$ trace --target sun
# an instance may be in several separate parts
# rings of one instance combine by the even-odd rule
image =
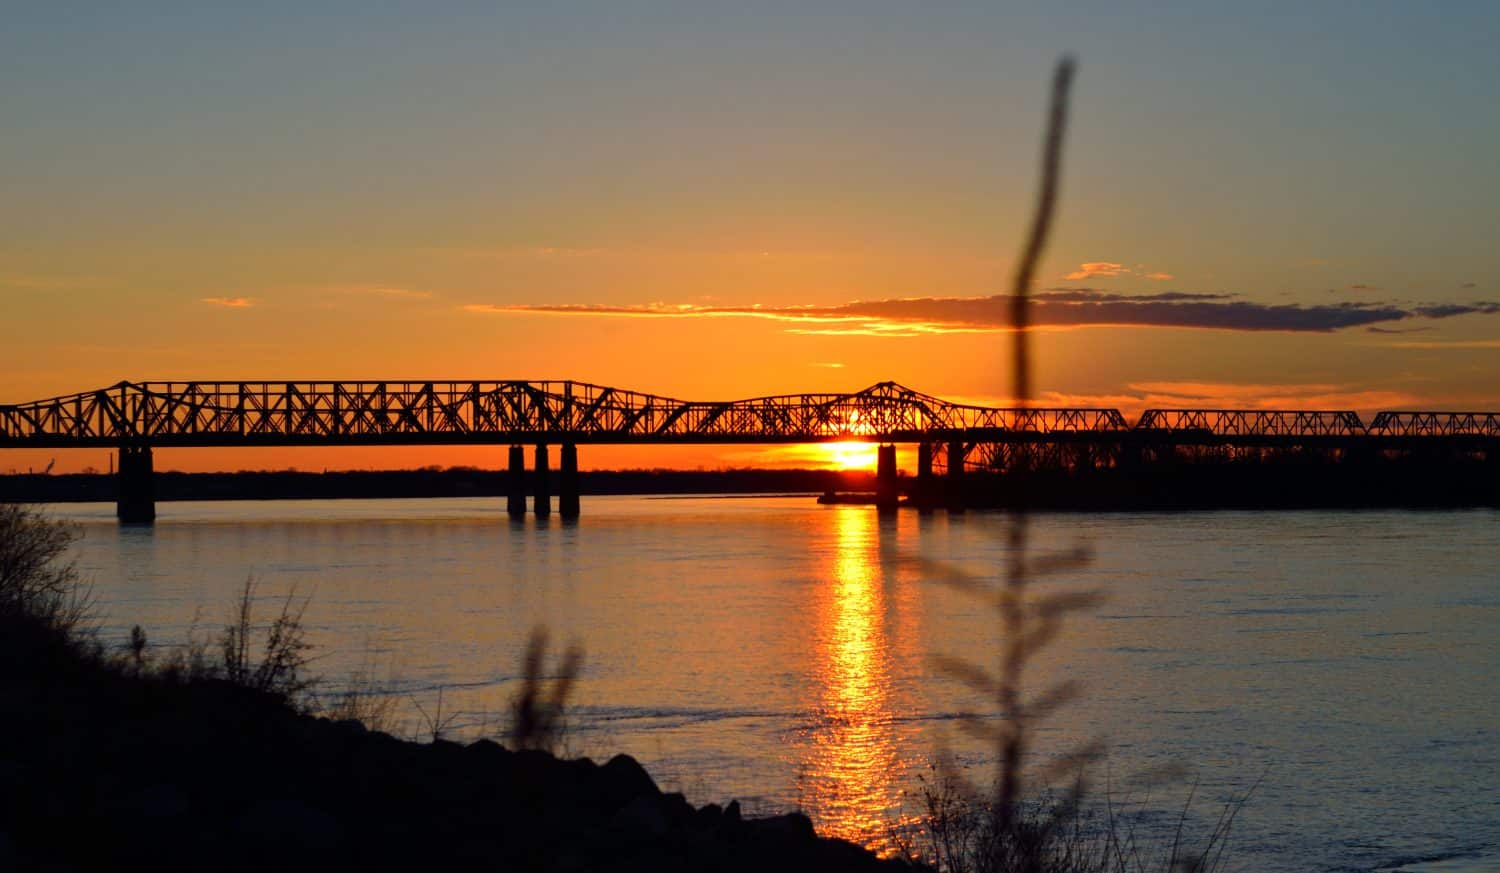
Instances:
[[[877,462],[877,444],[868,442],[848,441],[825,443],[820,446],[826,465],[840,470],[859,469],[874,470]]]

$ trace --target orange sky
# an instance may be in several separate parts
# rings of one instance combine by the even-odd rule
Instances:
[[[1403,11],[1399,29],[1337,14],[1324,23],[1368,51],[1334,53],[1307,28],[1241,10],[1142,22],[1115,12],[892,9],[845,14],[683,16],[654,6],[624,18],[541,9],[432,16],[243,16],[231,9],[160,18],[114,11],[84,30],[40,7],[12,20],[0,40],[7,67],[0,179],[0,403],[24,402],[130,380],[576,379],[689,399],[722,400],[789,392],[852,391],[889,379],[944,398],[1004,402],[1008,335],[996,321],[1030,207],[1047,74],[1062,47],[1082,57],[1057,226],[1037,281],[1036,382],[1043,403],[1117,406],[1132,415],[1146,406],[1500,407],[1500,292],[1495,288],[1500,116],[1473,112],[1495,80],[1493,51],[1461,49],[1486,32],[1487,10]],[[502,463],[494,449],[162,451],[158,469],[337,468]],[[830,458],[776,449],[596,449],[582,453],[584,467],[802,465]],[[106,467],[104,452],[0,452],[0,469]]]

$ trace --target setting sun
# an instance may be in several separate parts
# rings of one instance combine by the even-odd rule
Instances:
[[[849,441],[823,444],[818,448],[823,454],[826,465],[841,470],[857,469],[874,470],[877,459],[877,444],[870,442]]]

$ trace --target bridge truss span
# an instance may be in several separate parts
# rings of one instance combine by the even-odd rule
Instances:
[[[108,388],[28,403],[0,406],[0,446],[77,447],[149,444],[157,446],[476,443],[701,443],[726,442],[759,443],[853,440],[918,441],[956,434],[1065,433],[1123,430],[1128,425],[1118,411],[1105,409],[1005,409],[956,404],[885,382],[848,394],[795,394],[716,402],[689,401],[575,381],[402,381],[121,382]]]
[[[1367,429],[1355,411],[1195,409],[1147,409],[1141,416],[1134,430],[1141,432],[1155,432],[1168,435],[1179,434],[1201,434],[1224,438],[1247,437],[1345,437],[1366,435]]]
[[[1500,412],[1379,412],[1367,428],[1355,411],[1340,410],[1149,409],[1132,425],[1117,409],[994,407],[955,403],[886,381],[856,392],[787,394],[726,401],[693,401],[576,381],[378,380],[120,382],[108,388],[0,407],[0,448],[117,448],[120,519],[129,523],[155,519],[152,449],[175,447],[394,445],[509,445],[508,512],[524,516],[528,489],[539,517],[549,514],[554,479],[563,518],[578,515],[578,446],[586,444],[777,444],[858,441],[883,443],[877,454],[877,503],[890,509],[903,489],[914,499],[931,506],[937,475],[948,480],[947,494],[962,494],[965,472],[1030,472],[1171,469],[1180,462],[1211,464],[1292,458],[1300,463],[1444,458],[1489,464],[1500,461]],[[910,488],[899,484],[894,443],[917,444],[917,473]],[[524,445],[534,446],[534,472],[525,471]],[[561,446],[554,477],[549,446]]]
[[[0,447],[238,446],[277,445],[691,443],[801,443],[855,440],[965,447],[960,456],[977,446],[1094,445],[1110,448],[1134,445],[1404,445],[1414,439],[1500,442],[1500,412],[1381,412],[1367,428],[1356,412],[1344,410],[1149,409],[1132,425],[1118,410],[1099,408],[1011,408],[955,403],[886,381],[856,392],[788,394],[727,401],[693,401],[576,381],[382,380],[121,382],[104,389],[0,407]],[[1086,451],[1062,454],[1086,458],[1097,456]]]
[[[1500,438],[1500,413],[1486,412],[1433,412],[1390,411],[1377,413],[1372,420],[1369,430],[1372,435],[1396,437],[1475,437]]]

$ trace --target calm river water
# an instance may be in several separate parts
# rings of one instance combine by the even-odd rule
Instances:
[[[995,613],[943,578],[961,574],[992,581],[1007,556],[1004,514],[878,516],[870,506],[818,506],[809,498],[697,499],[590,497],[577,524],[508,521],[502,499],[166,503],[154,529],[117,529],[111,504],[54,507],[85,526],[77,562],[93,581],[113,639],[138,622],[161,644],[216,629],[247,575],[257,578],[262,593],[311,595],[307,618],[319,656],[314,669],[332,684],[367,666],[397,689],[408,734],[421,724],[414,705],[459,713],[458,732],[499,732],[529,631],[539,624],[586,649],[586,666],[571,709],[571,750],[600,758],[621,750],[640,758],[661,784],[700,804],[738,798],[752,810],[805,809],[823,831],[875,844],[913,803],[909,794],[945,747],[976,777],[987,772],[991,757],[959,731],[957,714],[990,706],[934,669],[933,656],[957,656],[993,665],[1000,640]],[[1036,554],[1084,545],[1094,553],[1088,566],[1037,584],[1035,590],[1104,589],[1105,605],[1074,618],[1026,676],[1033,689],[1064,678],[1082,682],[1082,695],[1041,725],[1035,739],[1039,760],[1096,739],[1110,750],[1094,776],[1095,796],[1146,802],[1145,830],[1170,828],[1192,783],[1198,824],[1260,780],[1235,827],[1231,853],[1237,869],[1364,870],[1435,861],[1492,870],[1500,848],[1500,512],[1474,511],[1127,514],[1056,514],[1031,519],[1029,547]],[[1174,764],[1186,775],[1153,778]]]

